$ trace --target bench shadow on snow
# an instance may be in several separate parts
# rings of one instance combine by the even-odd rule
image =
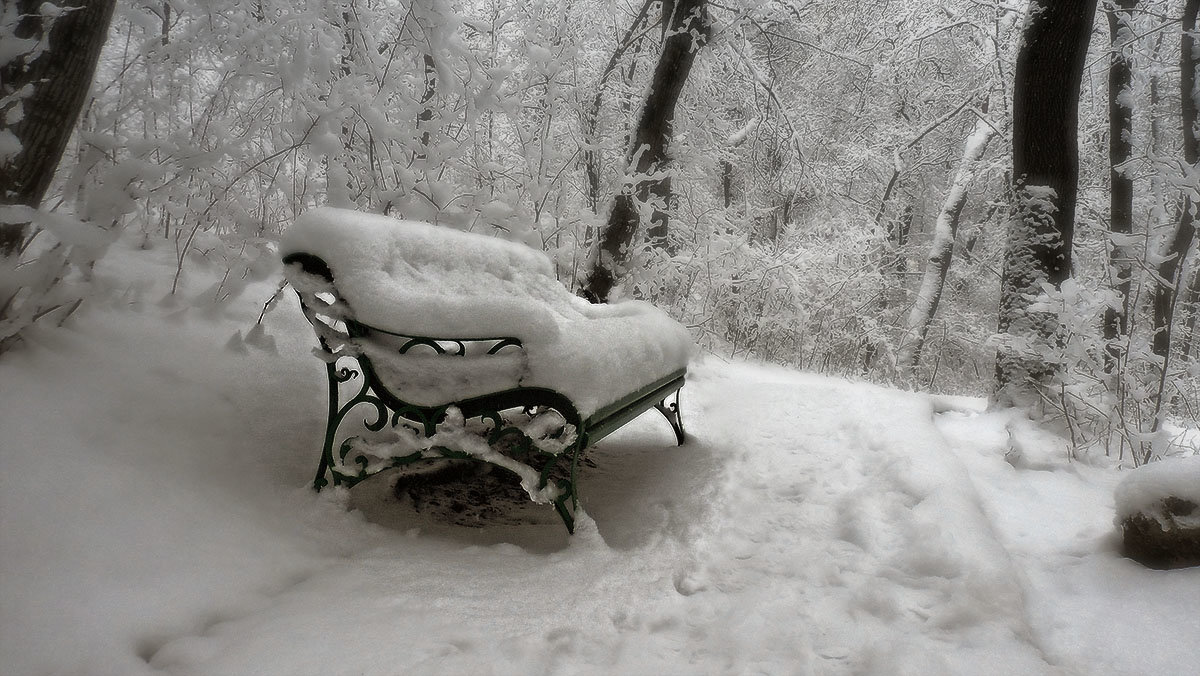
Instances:
[[[702,521],[709,508],[709,497],[719,483],[721,465],[713,449],[702,440],[691,436],[683,446],[675,446],[672,433],[658,420],[638,420],[589,450],[580,471],[579,482],[582,508],[594,521],[607,546],[620,550],[636,549],[665,537],[683,539]],[[469,545],[513,544],[532,552],[547,553],[564,549],[571,539],[551,506],[533,504],[518,487],[489,496],[486,507],[472,509],[465,515],[441,505],[420,504],[423,500],[394,489],[399,477],[388,472],[359,483],[351,491],[350,506],[360,511],[368,521],[392,530]],[[458,497],[464,490],[495,489],[495,479],[488,485],[472,479],[475,489],[452,489]]]

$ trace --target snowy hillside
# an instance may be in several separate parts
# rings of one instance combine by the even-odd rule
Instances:
[[[411,674],[417,673],[1124,674],[1191,675],[1200,659],[1200,569],[1152,572],[1117,556],[1111,497],[1119,472],[1073,463],[1047,449],[1037,467],[1005,461],[1011,413],[980,413],[981,401],[943,399],[710,357],[695,365],[681,403],[690,441],[677,449],[663,420],[648,414],[598,446],[580,480],[585,515],[574,538],[554,518],[535,511],[527,523],[478,529],[446,525],[392,499],[382,476],[347,492],[311,493],[325,398],[321,365],[311,354],[311,333],[290,296],[266,320],[277,354],[266,339],[228,340],[253,326],[272,283],[253,284],[235,304],[218,309],[179,309],[161,301],[171,270],[124,248],[108,258],[100,274],[122,292],[119,304],[89,306],[60,331],[39,330],[29,344],[0,358],[0,670],[6,674]],[[1029,439],[1052,449],[1053,439],[1029,433]]]

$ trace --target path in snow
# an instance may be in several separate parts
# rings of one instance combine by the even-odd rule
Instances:
[[[130,286],[137,311],[97,307],[78,318],[78,329],[42,336],[38,345],[0,362],[5,397],[0,412],[0,659],[15,673],[117,674],[678,673],[948,674],[1052,672],[1030,635],[1021,585],[1007,554],[997,543],[970,481],[932,423],[928,398],[777,369],[716,362],[696,366],[682,404],[692,440],[676,449],[664,422],[649,414],[604,442],[581,480],[586,511],[577,535],[568,539],[552,517],[524,526],[476,529],[438,525],[386,499],[386,484],[372,480],[355,489],[350,512],[344,491],[315,496],[305,488],[314,464],[324,395],[319,364],[308,353],[309,331],[291,304],[271,317],[281,354],[232,354],[221,348],[234,327],[246,327],[258,314],[251,301],[215,318],[172,312],[138,300],[146,286]]]
[[[678,450],[657,447],[670,436],[652,417],[596,454],[599,468],[583,478],[589,509],[598,518],[568,542],[555,532],[509,534],[541,541],[541,546],[475,545],[496,535],[435,527],[431,535],[417,531],[326,570],[282,594],[262,610],[165,645],[151,663],[174,673],[297,673],[338,657],[336,670],[349,673],[486,671],[532,673],[571,671],[602,673],[704,672],[946,674],[976,673],[981,663],[994,673],[1042,673],[1050,670],[1027,638],[1020,588],[1005,553],[994,544],[972,495],[929,421],[930,411],[923,398],[767,369],[713,365],[700,368],[688,390],[689,422],[696,441]]]
[[[1006,554],[995,543],[970,484],[929,422],[930,408],[927,398],[776,369],[729,366],[704,374],[700,386],[713,394],[705,397],[703,437],[730,453],[719,509],[698,542],[694,567],[684,579],[684,590],[725,596],[718,609],[719,622],[740,628],[729,637],[729,654],[742,661],[727,664],[734,670],[780,672],[912,674],[978,673],[982,664],[992,673],[1043,673],[1049,669],[1027,637],[1021,590]]]
[[[1112,676],[1195,673],[1200,655],[1200,568],[1169,571],[1150,570],[1119,555],[1119,539],[1113,525],[1113,490],[1122,474],[1068,460],[1066,452],[1054,439],[1037,439],[1038,432],[1011,410],[972,415],[951,411],[937,417],[937,424],[978,485],[986,511],[1027,580],[1031,621],[1050,653],[1063,663],[1079,665],[1082,672]],[[1010,445],[1007,429],[1011,427],[1028,446],[1044,449],[1059,446],[1059,451],[1013,465],[1004,459]]]

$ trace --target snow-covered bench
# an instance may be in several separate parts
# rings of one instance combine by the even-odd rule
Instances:
[[[556,279],[552,263],[542,252],[497,238],[342,209],[322,208],[305,213],[284,235],[280,252],[305,314],[316,330],[330,385],[327,424],[315,486],[351,485],[386,469],[446,458],[482,461],[514,472],[533,501],[552,504],[572,532],[577,501],[576,473],[581,451],[652,407],[662,412],[682,444],[684,437],[677,400],[693,345],[685,328],[649,304],[634,301],[595,306],[573,295]],[[340,430],[344,423],[354,426],[349,434]]]

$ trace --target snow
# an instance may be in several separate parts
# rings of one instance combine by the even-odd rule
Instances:
[[[710,357],[694,366],[681,400],[689,443],[675,448],[670,428],[652,411],[598,445],[580,478],[582,506],[576,536],[568,537],[550,508],[532,505],[526,522],[475,529],[444,524],[392,499],[383,475],[346,490],[311,491],[325,408],[324,372],[309,353],[313,334],[293,302],[283,302],[266,318],[278,355],[248,341],[240,353],[223,349],[231,334],[251,326],[273,285],[258,281],[225,310],[189,310],[158,303],[173,272],[170,252],[143,254],[120,241],[96,274],[130,290],[122,304],[84,306],[62,330],[37,332],[28,345],[0,360],[0,664],[11,674],[397,674],[452,673],[1191,674],[1200,655],[1200,569],[1150,571],[1117,556],[1111,492],[1122,472],[1063,460],[1047,470],[1018,469],[1005,460],[1013,414],[983,413],[978,402],[923,395]]]
[[[486,365],[487,357],[468,358],[471,363],[447,365],[447,378],[475,395],[520,386],[547,387],[569,397],[582,417],[686,366],[694,345],[686,329],[657,308],[635,300],[595,306],[569,292],[554,276],[554,266],[542,252],[494,237],[342,209],[324,207],[306,213],[285,233],[280,255],[302,252],[318,255],[331,267],[338,292],[361,323],[406,335],[445,338],[520,338],[527,357],[523,364]],[[379,350],[367,355],[405,386],[400,395],[415,404],[434,405],[449,402],[445,381],[430,382],[418,375],[408,356],[392,355],[385,365]]]
[[[460,408],[451,406],[434,434],[428,437],[418,434],[410,426],[389,429],[370,440],[359,437],[351,440],[354,460],[365,463],[351,470],[372,474],[388,468],[393,458],[419,454],[426,458],[443,458],[442,454],[431,449],[446,448],[465,453],[471,457],[509,470],[518,477],[520,485],[535,503],[550,504],[562,495],[562,489],[555,481],[542,484],[540,472],[530,465],[495,450],[486,440],[491,428],[490,424],[477,418],[465,419]],[[561,414],[552,410],[527,413],[528,419],[513,421],[512,426],[521,430],[539,451],[553,455],[560,455],[577,439],[575,428],[567,423]],[[553,436],[559,429],[565,429],[561,435]]]
[[[280,255],[302,252],[318,255],[332,268],[339,293],[349,302],[359,320],[374,327],[414,335],[437,337],[517,337],[550,341],[558,333],[549,308],[562,297],[550,290],[557,285],[552,264],[544,254],[506,240],[415,222],[327,207],[306,212],[287,230],[281,243]],[[527,302],[540,294],[543,303]]]
[[[466,356],[449,358],[431,354],[407,354],[402,358],[393,358],[393,352],[373,341],[362,342],[362,350],[370,360],[378,375],[396,391],[405,393],[406,401],[418,405],[435,406],[447,402],[490,394],[519,386],[529,369],[524,355],[513,350],[488,356]]]
[[[1200,505],[1200,456],[1164,458],[1160,461],[1145,465],[1129,472],[1115,490],[1116,518],[1119,523],[1134,515],[1154,515],[1164,523],[1177,522],[1182,526],[1200,528],[1200,513],[1186,516],[1166,518],[1163,512],[1163,499],[1169,496]]]
[[[1127,473],[1068,459],[1065,445],[1044,432],[1032,433],[1030,421],[1010,410],[990,413],[948,412],[938,417],[937,426],[966,467],[999,540],[1023,574],[1029,621],[1050,659],[1074,667],[1078,673],[1117,676],[1194,673],[1200,650],[1200,619],[1193,610],[1200,606],[1200,567],[1162,573],[1120,557],[1120,535],[1113,525],[1113,489]],[[1056,442],[1060,453],[1034,450],[1031,446]],[[1030,455],[1037,458],[1037,470],[1024,469]]]

